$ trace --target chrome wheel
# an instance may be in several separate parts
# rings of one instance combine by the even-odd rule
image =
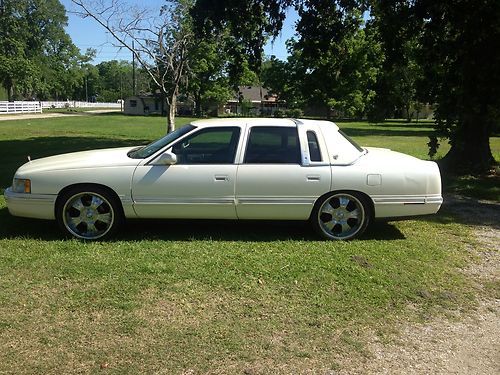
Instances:
[[[334,239],[345,240],[350,239],[363,232],[368,224],[368,213],[361,199],[352,194],[344,193],[339,193],[326,197],[319,206],[317,213],[317,226],[323,236],[327,238]]]
[[[73,235],[79,238],[93,240],[98,239],[106,235],[112,229],[115,219],[115,213],[112,204],[103,196],[94,192],[80,192],[70,197],[63,206],[62,216],[64,227]]]

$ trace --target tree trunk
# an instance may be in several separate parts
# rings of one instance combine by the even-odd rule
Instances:
[[[194,94],[195,100],[195,115],[198,117],[202,117],[203,113],[202,114],[201,100],[201,96],[200,91],[198,91]]]
[[[9,102],[13,101],[13,84],[12,80],[9,79],[5,84],[6,84],[5,88],[7,92],[8,100]]]
[[[175,94],[173,94],[167,104],[168,109],[167,122],[167,133],[169,133],[175,130],[175,124],[176,104],[177,106],[176,99],[177,99]]]
[[[406,122],[410,123],[412,119],[411,114],[411,109],[410,105],[405,105]]]
[[[469,117],[463,124],[460,135],[452,143],[450,150],[440,162],[441,167],[446,171],[463,175],[471,173],[483,173],[489,171],[495,162],[491,150],[489,140],[490,127],[487,119],[483,118],[473,118]]]

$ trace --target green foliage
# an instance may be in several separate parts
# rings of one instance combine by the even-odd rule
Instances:
[[[193,45],[189,53],[190,57],[190,76],[188,90],[194,99],[196,107],[196,115],[201,116],[209,112],[213,111],[217,112],[217,108],[226,103],[231,96],[232,92],[230,83],[225,71],[227,61],[224,48],[224,40],[218,40],[206,38],[196,41]]]
[[[280,60],[273,56],[263,62],[260,75],[263,86],[270,90],[271,93],[277,95],[280,101],[285,102],[287,106],[294,107],[303,106],[304,98],[301,88],[300,81],[302,79],[301,75],[303,71],[301,63],[298,58],[298,52],[290,50],[291,54],[286,61]]]
[[[435,112],[437,135],[448,138],[451,146],[450,151],[443,161],[443,167],[462,173],[488,170],[494,162],[489,145],[489,138],[495,125],[500,122],[500,71],[498,67],[500,63],[500,50],[497,46],[500,39],[500,29],[498,21],[500,14],[500,3],[495,0],[487,0],[479,2],[471,0],[461,0],[453,2],[436,2],[420,0],[416,1],[390,2],[373,1],[372,14],[381,33],[387,60],[392,62],[392,67],[403,68],[403,72],[410,70],[410,76],[417,76],[417,96],[422,102],[436,103]],[[409,56],[404,52],[407,45],[412,45],[413,52],[409,59],[401,59],[398,55]],[[404,83],[405,74],[399,74]],[[414,79],[410,86],[415,87]],[[390,74],[391,70],[386,70],[386,74]]]
[[[281,110],[276,110],[273,114],[274,117],[277,118],[284,118],[285,116],[285,112]]]
[[[271,62],[277,71],[268,70],[263,79],[274,90],[302,105],[320,102],[328,115],[332,107],[341,116],[358,116],[366,112],[374,121],[402,114],[410,121],[412,110],[427,102],[434,105],[438,135],[449,139],[451,148],[442,165],[463,173],[468,170],[485,171],[494,163],[488,141],[494,129],[498,129],[500,121],[500,50],[497,45],[500,38],[500,3],[496,0],[459,0],[452,2],[419,0],[389,1],[292,0],[274,1],[265,0],[233,2],[226,0],[197,0],[193,11],[197,32],[213,34],[227,28],[235,42],[230,50],[236,62],[249,55],[250,62],[260,61],[265,37],[277,35],[282,25],[287,7],[294,5],[300,16],[297,26],[297,41],[290,44],[291,55],[285,64]],[[370,19],[365,28],[361,27],[363,10],[370,10]],[[289,88],[289,82],[301,86],[298,90]],[[295,81],[286,77],[295,76]]]
[[[247,61],[251,70],[259,72],[262,61],[262,55],[263,47],[269,35],[277,36],[285,18],[285,9],[295,1],[291,0],[244,0],[240,1],[222,0],[197,0],[191,12],[196,33],[203,38],[208,36],[216,38],[223,33],[228,33],[229,39],[226,45],[228,56],[230,76],[235,78],[243,76],[243,64]]]
[[[301,109],[297,108],[293,109],[288,109],[284,111],[284,117],[293,118],[299,118],[303,117],[303,112]]]
[[[3,0],[0,6],[0,82],[6,89],[10,99],[36,97],[42,99],[50,97],[70,97],[75,86],[79,83],[77,71],[80,60],[80,55],[78,50],[73,44],[64,29],[67,23],[67,19],[64,8],[58,0]]]
[[[247,99],[243,99],[240,104],[241,106],[241,112],[243,116],[249,116],[251,112],[251,111],[254,107],[252,102],[251,101]]]
[[[290,44],[290,49],[296,52],[293,56],[300,61],[300,66],[302,75],[299,80],[302,94],[307,100],[310,106],[319,105],[323,106],[328,116],[331,110],[339,117],[359,117],[363,115],[374,94],[371,87],[375,82],[382,59],[381,47],[372,32],[362,27],[363,22],[360,10],[355,7],[336,2],[318,0],[305,2],[299,10],[300,20],[297,26],[297,31],[300,37],[297,42]]]

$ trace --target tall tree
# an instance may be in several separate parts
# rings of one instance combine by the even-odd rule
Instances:
[[[436,104],[435,114],[437,135],[448,138],[451,148],[441,162],[444,167],[462,173],[488,170],[494,162],[491,152],[489,141],[494,125],[500,123],[500,50],[497,45],[500,38],[500,3],[496,0],[457,0],[453,1],[409,0],[389,1],[373,0],[372,15],[377,19],[383,33],[384,44],[397,49],[409,38],[416,37],[420,47],[417,60],[423,71],[423,79],[420,83],[420,94],[424,101]]]
[[[195,112],[197,116],[202,116],[213,106],[217,107],[227,102],[232,93],[230,82],[226,74],[227,64],[226,54],[224,48],[224,40],[212,38],[205,38],[198,40],[194,43],[190,52],[190,69],[191,71],[188,88],[189,93],[193,96],[195,103]]]
[[[81,16],[93,18],[116,39],[120,46],[130,50],[154,83],[155,87],[166,101],[168,109],[167,124],[167,132],[173,131],[175,127],[175,117],[177,105],[177,98],[181,85],[186,85],[189,74],[189,51],[193,42],[193,36],[189,11],[192,5],[191,0],[166,0],[166,5],[162,6],[158,14],[154,14],[150,9],[130,6],[126,3],[116,0],[72,0]]]
[[[197,0],[191,12],[194,21],[195,31],[198,36],[205,37],[209,35],[213,37],[228,32],[230,37],[226,42],[226,48],[229,63],[228,72],[233,81],[237,81],[244,73],[243,67],[246,62],[250,69],[258,72],[262,62],[263,48],[268,38],[277,36],[282,27],[286,14],[286,9],[293,4],[295,0],[242,0],[238,1],[224,0]]]
[[[432,85],[424,84],[425,91],[430,101],[435,101],[437,106],[435,115],[439,134],[448,138],[451,146],[450,150],[443,160],[443,165],[456,171],[484,171],[489,169],[494,162],[490,147],[489,139],[494,125],[500,122],[500,51],[498,47],[500,39],[500,2],[493,0],[459,0],[452,2],[436,2],[420,0],[416,5],[416,14],[423,23],[421,64],[427,81],[432,80]]]
[[[98,88],[100,99],[105,102],[114,102],[120,99],[131,96],[133,94],[132,71],[133,68],[131,62],[127,61],[122,61],[112,60],[110,61],[104,61],[96,65],[99,75],[99,79]],[[136,72],[136,80],[140,73]]]
[[[20,96],[37,96],[44,97],[60,93],[74,85],[73,77],[65,72],[78,65],[79,53],[64,29],[67,23],[67,19],[64,8],[58,0],[0,0],[0,81],[9,94],[9,100],[13,99],[15,92]]]
[[[325,0],[305,0],[298,9],[300,18],[297,25],[298,41],[292,45],[292,49],[299,52],[297,56],[301,60],[304,70],[304,75],[299,81],[303,91],[310,100],[309,105],[322,106],[328,118],[332,109],[340,116],[356,117],[360,116],[365,112],[366,104],[370,101],[373,94],[370,88],[375,80],[381,60],[380,46],[369,31],[363,27],[362,9],[349,2]]]

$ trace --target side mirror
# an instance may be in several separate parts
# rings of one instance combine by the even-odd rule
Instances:
[[[173,153],[169,151],[167,151],[163,153],[152,162],[153,165],[172,165],[177,163],[177,156]]]

